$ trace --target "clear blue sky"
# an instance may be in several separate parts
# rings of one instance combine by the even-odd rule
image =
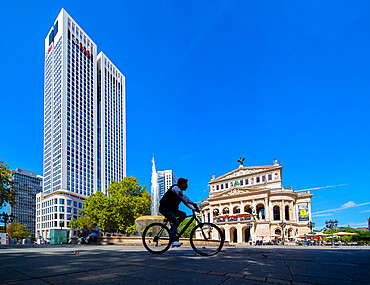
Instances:
[[[365,226],[370,215],[369,169],[370,47],[370,1],[219,1],[1,1],[2,12],[0,46],[2,57],[0,102],[2,122],[1,127],[0,158],[12,168],[24,168],[42,175],[44,38],[61,9],[65,9],[126,76],[127,90],[127,175],[137,177],[140,184],[150,187],[151,159],[155,153],[157,170],[173,169],[177,176],[189,178],[188,196],[197,202],[208,196],[208,182],[213,174],[219,176],[236,168],[240,156],[246,157],[245,165],[271,165],[275,157],[283,166],[283,183],[286,188],[291,185],[296,190],[346,184],[341,186],[313,190],[312,209],[317,228],[321,228],[327,219],[338,219],[340,225]]]

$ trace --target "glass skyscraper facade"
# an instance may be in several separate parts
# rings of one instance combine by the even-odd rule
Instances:
[[[126,174],[126,144],[125,79],[123,75],[102,52],[97,57],[97,46],[87,34],[63,8],[52,26],[45,40],[44,130],[44,174],[43,193],[38,196],[40,205],[47,205],[52,208],[43,212],[48,216],[40,219],[39,229],[41,236],[55,226],[67,229],[69,220],[79,215],[74,213],[73,204],[80,205],[85,199],[99,190],[105,192],[109,186],[112,178],[115,182],[122,180]],[[66,196],[70,197],[66,200],[73,205],[68,209],[59,203]],[[49,195],[57,195],[55,199]],[[101,62],[98,69],[98,61]]]
[[[157,171],[158,180],[159,190],[159,199],[161,199],[165,193],[172,185],[177,184],[177,178],[173,172],[172,170],[166,170],[162,171]]]
[[[126,115],[125,92],[125,77],[102,51],[98,56],[98,110],[98,153],[98,190],[108,188],[112,179],[118,182],[126,171],[126,165],[125,161],[126,155],[126,149],[125,145],[126,139],[126,130],[124,122]]]
[[[16,204],[12,207],[9,203],[7,206],[7,213],[15,216],[14,221],[26,226],[31,234],[35,234],[36,208],[36,199],[35,201],[36,194],[42,192],[42,177],[37,175],[33,172],[18,168],[14,172],[13,180],[16,193]]]

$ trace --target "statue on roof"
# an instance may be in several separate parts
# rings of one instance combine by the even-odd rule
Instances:
[[[243,161],[246,159],[242,157],[239,157],[241,158],[237,161],[240,163],[240,166],[243,166]]]

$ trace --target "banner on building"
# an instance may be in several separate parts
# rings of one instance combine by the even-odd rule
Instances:
[[[299,217],[299,221],[309,221],[309,216],[308,205],[298,205],[298,211]]]

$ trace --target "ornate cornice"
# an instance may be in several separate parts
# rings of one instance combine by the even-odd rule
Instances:
[[[264,189],[258,188],[246,188],[234,187],[230,189],[229,189],[207,199],[209,201],[221,200],[226,198],[230,198],[247,196],[259,194],[263,193],[267,193],[271,190],[268,188],[262,188]]]
[[[234,170],[219,177],[212,179],[208,184],[212,184],[232,179],[236,178],[243,177],[250,175],[259,174],[275,170],[281,170],[283,166],[277,165],[270,165],[266,166],[258,166],[240,167]]]

